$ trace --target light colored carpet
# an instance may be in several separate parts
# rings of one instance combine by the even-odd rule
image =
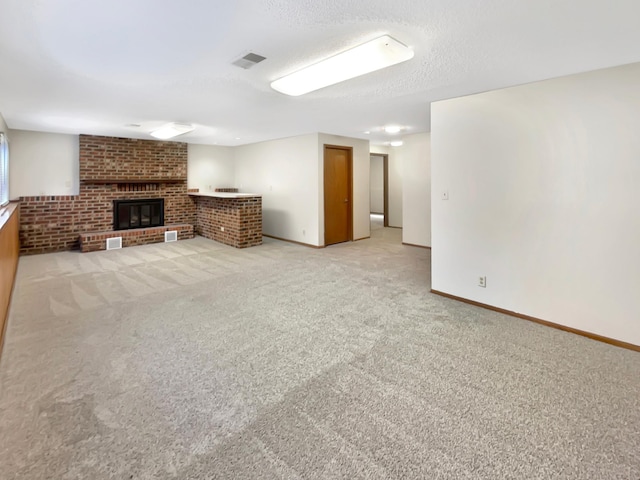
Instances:
[[[401,245],[401,230],[381,228],[376,222],[371,239],[315,250],[266,238],[262,246],[239,251],[202,238],[171,243],[84,254],[69,252],[21,258],[5,347],[0,364],[0,479],[15,479],[527,479],[640,479],[640,355],[638,354],[429,294],[430,251]]]

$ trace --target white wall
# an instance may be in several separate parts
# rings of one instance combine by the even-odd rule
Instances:
[[[55,195],[77,195],[79,191],[79,137],[75,135],[58,134],[16,130],[12,130],[10,141],[10,194],[12,199],[22,196]]]
[[[9,149],[11,148],[11,136],[2,114],[0,112],[0,131],[5,135],[5,139],[9,144]],[[5,178],[8,178],[10,176],[9,171],[10,169],[8,164],[5,173]],[[7,193],[7,198],[10,200],[14,198],[11,193],[10,188],[9,189]],[[11,153],[9,150],[9,156],[10,158]],[[2,200],[0,200],[0,203],[2,203]],[[4,209],[2,206],[0,209]],[[8,184],[7,187],[10,187]]]
[[[432,191],[433,289],[640,346],[640,317],[637,298],[640,285],[640,136],[637,129],[640,124],[640,64],[632,64],[432,104]],[[476,287],[479,275],[487,275],[487,288]],[[450,199],[440,200],[446,190]]]
[[[356,240],[370,237],[370,216],[369,199],[370,191],[369,185],[370,175],[370,162],[369,141],[347,137],[331,135],[319,133],[318,156],[321,161],[319,173],[320,205],[324,206],[323,185],[324,145],[347,146],[353,147],[353,239]],[[319,227],[324,244],[324,211],[322,206],[320,210],[320,223]]]
[[[263,232],[268,235],[318,246],[324,243],[319,229],[320,195],[318,177],[319,173],[318,140],[317,133],[301,136],[235,147],[234,151],[235,161],[235,183],[242,191],[263,194]]]
[[[234,152],[232,147],[228,147],[207,145],[188,144],[188,166],[187,170],[188,184],[189,189],[199,188],[201,192],[211,191],[218,187],[236,187],[235,180]]]
[[[422,246],[431,246],[431,168],[430,133],[421,133],[405,136],[403,146],[397,148],[403,171],[402,199],[403,211],[403,243]]]
[[[370,150],[371,154],[388,154],[388,176],[388,223],[390,227],[403,228],[403,210],[402,177],[403,173],[401,159],[397,154],[400,147],[389,147],[377,145],[371,145]]]
[[[377,155],[371,155],[370,178],[370,212],[375,213],[384,213],[384,157]]]

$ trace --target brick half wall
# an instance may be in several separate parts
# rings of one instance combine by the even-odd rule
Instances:
[[[262,244],[262,198],[258,196],[235,198],[219,198],[203,196],[196,196],[196,233],[210,239],[238,248],[245,248]]]

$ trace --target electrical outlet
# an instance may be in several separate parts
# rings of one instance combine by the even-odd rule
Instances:
[[[225,230],[225,229],[222,225],[220,228],[223,233]]]
[[[486,288],[486,276],[482,276],[478,277],[478,286],[481,287]]]

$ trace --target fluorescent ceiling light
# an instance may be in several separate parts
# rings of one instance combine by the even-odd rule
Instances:
[[[402,146],[403,145],[403,141],[393,141],[389,143],[391,144],[390,145],[394,147]]]
[[[395,134],[400,132],[402,128],[403,127],[393,125],[389,125],[384,127],[385,132],[391,134]]]
[[[192,131],[196,128],[190,124],[169,123],[156,130],[151,132],[150,135],[156,138],[164,140],[172,138]]]
[[[271,87],[275,90],[291,96],[298,96],[371,72],[409,60],[415,55],[409,47],[386,35],[355,47],[272,82]]]

